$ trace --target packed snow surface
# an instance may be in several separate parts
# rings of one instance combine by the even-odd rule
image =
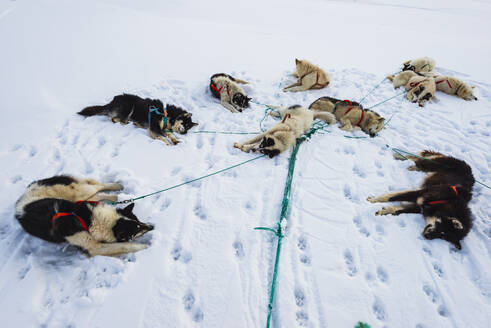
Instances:
[[[280,260],[272,323],[274,327],[352,327],[361,320],[375,327],[491,327],[491,194],[488,188],[476,183],[471,206],[475,223],[460,252],[442,240],[427,241],[420,235],[425,223],[419,214],[378,217],[373,213],[383,205],[367,203],[366,196],[418,187],[425,174],[406,170],[410,163],[395,161],[387,145],[414,152],[429,148],[465,160],[472,168],[476,179],[490,186],[491,74],[491,4],[486,1],[423,0],[323,1],[318,0],[226,1],[51,1],[0,1],[0,97],[2,104],[0,151],[0,315],[3,327],[261,327],[265,326],[277,238],[271,233],[252,229],[258,226],[274,228],[278,219],[290,152],[271,159],[264,157],[226,172],[136,202],[135,212],[141,220],[155,224],[157,228],[142,239],[151,246],[143,251],[118,258],[104,257],[87,258],[71,246],[51,244],[26,234],[14,218],[14,203],[31,181],[63,173],[121,182],[125,187],[120,199],[135,197],[187,181],[253,158],[231,146],[251,136],[191,133],[179,137],[182,142],[173,148],[150,138],[147,131],[131,125],[112,124],[107,117],[82,118],[75,113],[88,105],[108,103],[115,95],[125,92],[159,99],[188,109],[199,124],[193,131],[257,132],[266,107],[255,104],[241,114],[232,114],[211,97],[208,88],[210,75],[223,71],[250,82],[244,90],[258,102],[286,106],[296,104],[307,106],[321,95],[358,101],[407,59],[428,56],[437,60],[436,72],[455,76],[474,86],[478,101],[471,102],[441,93],[422,109],[399,96],[373,109],[389,120],[387,128],[374,138],[345,138],[349,136],[366,136],[361,132],[347,133],[334,126],[301,145],[294,174],[289,217]],[[289,94],[280,90],[293,81],[294,58],[307,58],[330,73],[332,82],[327,89]],[[368,108],[398,93],[386,79],[363,101]],[[270,127],[276,122],[270,117],[264,125]]]

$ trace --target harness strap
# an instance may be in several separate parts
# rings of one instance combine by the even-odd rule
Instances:
[[[54,228],[54,221],[57,219],[61,217],[68,216],[73,216],[78,219],[78,220],[84,229],[85,230],[90,233],[88,228],[86,224],[82,218],[76,214],[72,212],[73,213],[65,212],[59,212],[61,213],[56,213],[52,218],[52,225]]]
[[[359,121],[356,125],[361,128],[361,126],[360,125],[364,117],[364,111],[365,110],[361,109],[362,113],[361,111],[361,116]],[[354,107],[350,107],[344,114],[343,116],[349,113]]]
[[[342,101],[336,103],[333,111],[333,114],[335,114],[338,106],[340,103],[345,102],[349,104],[351,106],[352,106],[352,102],[349,100],[346,99]]]
[[[215,90],[218,94],[221,99],[220,94],[220,93],[223,88],[223,86],[218,89],[217,88],[213,83],[210,83],[210,87]]]
[[[431,201],[427,203],[430,205],[444,204],[450,202],[447,200],[437,200],[435,201]],[[457,190],[457,187],[454,185],[450,186],[450,188],[454,191],[456,195],[460,195],[459,194]]]
[[[438,84],[442,82],[446,81],[449,87],[452,89],[452,86],[448,80],[449,79],[444,79],[446,80],[441,80],[435,83]]]
[[[159,112],[159,108],[158,108],[154,106],[151,106],[149,107],[148,122],[150,128],[151,118],[151,113],[155,112],[159,115],[162,115],[164,120],[164,130],[167,126],[167,116],[168,118],[167,110],[165,109],[163,109],[163,113]]]

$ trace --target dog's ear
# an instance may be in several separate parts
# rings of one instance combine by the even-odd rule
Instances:
[[[379,118],[378,121],[380,122],[384,122],[385,120],[385,118]]]
[[[199,123],[192,122],[192,126],[197,126],[198,124]]]
[[[135,204],[133,203],[130,204],[123,209],[124,211],[128,211],[128,212],[132,213],[133,209]]]
[[[184,115],[184,117],[191,117],[192,115],[192,113],[186,112]]]
[[[295,63],[298,64],[301,62],[301,61],[296,58],[295,59]]]
[[[269,158],[272,158],[276,156],[280,153],[280,150],[276,149],[272,149],[274,150],[269,151]]]

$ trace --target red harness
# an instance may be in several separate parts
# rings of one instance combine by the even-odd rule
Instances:
[[[220,99],[221,97],[221,90],[222,90],[224,86],[222,86],[218,89],[212,82],[210,85],[210,87],[213,89],[218,93],[219,97]],[[227,94],[230,98],[229,87],[227,84],[226,87]]]
[[[428,202],[429,205],[433,205],[444,204],[450,202],[447,200],[435,200],[437,201],[432,201]],[[457,196],[458,194],[458,192],[456,186],[452,185],[454,186],[450,186],[453,191],[454,191]]]
[[[72,212],[71,213],[67,212],[59,212],[61,213],[56,213],[52,218],[52,226],[54,226],[54,224],[55,220],[61,217],[68,216],[73,216],[78,219],[78,220],[84,229],[85,230],[88,232],[89,232],[89,230],[85,222],[81,217],[76,214]],[[85,202],[90,203],[96,205],[100,203],[96,201],[77,201],[76,204],[84,203]]]
[[[447,78],[446,80],[442,80],[435,83],[438,84],[442,82],[446,81],[449,87],[452,89],[452,87],[449,81],[448,80]]]
[[[361,128],[361,126],[360,125],[364,117],[364,111],[365,110],[361,109],[362,113],[361,111],[361,117],[359,121],[356,125]],[[349,113],[354,107],[350,107],[343,115],[343,116]],[[349,103],[350,106],[352,106],[352,102],[349,100],[342,100],[345,102]]]

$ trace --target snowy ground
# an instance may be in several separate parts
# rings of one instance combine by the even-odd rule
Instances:
[[[387,129],[374,139],[350,139],[337,126],[301,145],[293,183],[290,220],[282,252],[273,323],[274,327],[352,327],[359,319],[377,327],[491,327],[491,214],[490,190],[476,184],[471,205],[475,225],[458,252],[441,240],[427,241],[420,236],[425,223],[419,215],[375,217],[378,206],[365,202],[366,196],[419,186],[423,174],[406,170],[408,163],[395,161],[386,145],[412,151],[430,148],[468,161],[477,180],[490,185],[491,71],[491,46],[489,39],[491,4],[483,1],[316,1],[143,1],[0,1],[0,98],[2,102],[0,161],[2,187],[0,211],[0,311],[3,327],[257,327],[265,325],[276,240],[270,233],[254,231],[254,226],[273,226],[278,220],[289,155],[284,154],[272,160],[263,158],[225,173],[137,202],[134,210],[142,220],[156,224],[156,230],[143,239],[152,246],[144,251],[120,258],[87,258],[68,246],[50,244],[26,235],[14,218],[14,203],[31,181],[61,173],[92,177],[105,181],[120,181],[127,187],[120,197],[129,198],[171,186],[252,158],[231,146],[244,136],[188,134],[176,148],[151,139],[143,129],[113,124],[105,117],[84,119],[74,114],[87,105],[105,103],[118,93],[131,92],[189,108],[198,124],[197,130],[234,131],[258,131],[264,108],[255,104],[242,114],[231,114],[210,97],[207,86],[211,74],[224,71],[251,82],[245,89],[257,101],[279,105],[308,104],[323,95],[358,100],[407,59],[427,55],[437,60],[437,71],[458,77],[475,86],[478,102],[468,102],[438,92],[438,101],[421,108],[397,98],[376,108],[386,119],[394,115]],[[325,68],[332,77],[328,89],[295,94],[280,92],[291,81],[295,58],[307,58]],[[369,106],[390,97],[396,93],[387,80],[364,101]]]

